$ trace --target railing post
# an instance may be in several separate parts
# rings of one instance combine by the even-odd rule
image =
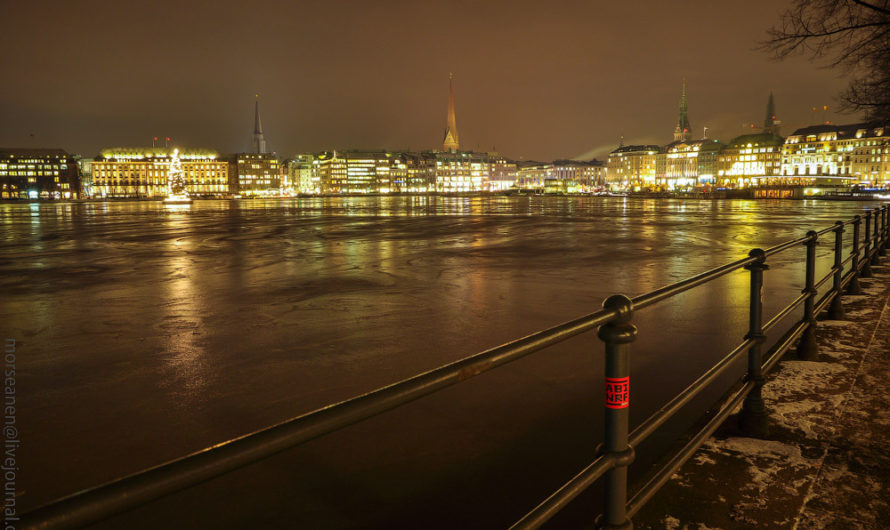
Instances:
[[[750,298],[749,329],[746,338],[755,340],[748,352],[748,370],[746,379],[755,383],[754,387],[745,399],[739,417],[739,425],[741,430],[751,435],[765,437],[767,433],[767,418],[761,390],[765,381],[762,372],[762,357],[761,346],[765,339],[762,328],[763,302],[763,271],[769,268],[765,263],[766,253],[760,248],[749,251],[749,257],[756,257],[758,260],[744,267],[750,271]]]
[[[873,210],[866,210],[865,223],[863,262],[862,270],[859,277],[866,278],[871,278],[872,274],[870,266],[870,255],[872,242],[871,233],[871,225]]]
[[[834,275],[832,288],[834,296],[828,310],[828,318],[834,320],[841,320],[845,318],[845,315],[841,299],[842,294],[841,290],[843,266],[842,250],[844,229],[842,220],[835,223],[835,256],[833,269]]]
[[[631,322],[633,309],[631,300],[624,295],[614,295],[603,301],[603,308],[607,310],[617,310],[619,314],[616,318],[600,327],[597,335],[605,344],[605,416],[604,451],[615,459],[616,465],[604,475],[605,495],[604,512],[597,522],[598,528],[615,529],[632,529],[633,525],[626,513],[627,491],[627,468],[634,459],[634,450],[628,444],[629,416],[629,357],[630,343],[636,339],[637,329]]]
[[[890,207],[885,205],[881,207],[881,226],[885,227],[881,235],[881,239],[880,252],[881,256],[887,256],[886,248],[887,250],[887,217],[890,212]]]
[[[879,250],[883,235],[883,220],[884,210],[882,206],[875,211],[874,220],[874,231],[873,250],[870,262],[871,265],[879,265]]]
[[[808,295],[804,302],[804,313],[803,320],[809,323],[802,336],[796,351],[797,357],[803,360],[814,360],[819,352],[815,336],[817,322],[815,312],[815,299],[818,293],[815,287],[815,275],[816,249],[818,234],[814,231],[810,231],[806,234],[809,239],[805,242],[806,248],[806,259],[805,288],[801,291]]]
[[[860,259],[859,245],[861,217],[857,215],[855,215],[853,223],[852,259],[851,262],[851,279],[847,287],[847,294],[858,295],[862,293],[862,291],[858,280],[859,272],[859,257]]]

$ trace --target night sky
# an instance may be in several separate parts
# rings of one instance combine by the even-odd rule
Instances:
[[[603,158],[623,134],[627,143],[666,143],[671,141],[683,76],[687,77],[690,121],[696,138],[707,125],[710,137],[726,141],[745,132],[742,123],[762,123],[769,91],[773,89],[783,134],[822,119],[811,111],[814,105],[833,104],[835,95],[846,85],[840,73],[799,57],[779,63],[755,48],[786,4],[777,0],[644,2],[553,1],[374,1],[230,2],[21,1],[1,0],[4,23],[0,38],[0,147],[60,147],[85,156],[94,156],[102,147],[151,144],[152,136],[172,136],[179,146],[211,147],[226,153],[250,149],[255,92],[259,94],[267,147],[283,156],[329,149],[433,149],[441,146],[446,113],[449,71],[455,74],[457,124],[463,149],[492,150],[514,159]],[[827,113],[826,119],[851,123],[858,118]]]

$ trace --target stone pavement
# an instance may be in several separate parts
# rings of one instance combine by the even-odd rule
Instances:
[[[799,361],[791,350],[767,378],[763,393],[769,415],[770,434],[763,439],[746,437],[737,430],[734,416],[697,452],[634,519],[635,528],[702,529],[725,528],[890,529],[890,267],[875,266],[873,279],[860,279],[863,295],[843,297],[846,321],[820,320],[817,333],[819,355],[816,361]]]

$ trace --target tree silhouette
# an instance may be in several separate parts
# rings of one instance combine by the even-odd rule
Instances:
[[[773,52],[777,58],[782,59],[796,53],[826,60],[828,65],[845,69],[852,78],[848,87],[840,96],[843,109],[864,113],[867,119],[890,120],[890,0],[794,0],[792,5],[782,14],[780,23],[769,30],[769,39],[761,44],[761,48]]]

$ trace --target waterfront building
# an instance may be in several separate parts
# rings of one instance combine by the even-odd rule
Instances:
[[[236,185],[237,193],[247,196],[267,195],[279,195],[281,186],[281,165],[280,161],[275,153],[239,153],[234,156],[233,167],[234,181]]]
[[[455,152],[459,151],[460,147],[455,115],[454,105],[453,74],[449,74],[449,95],[446,127],[443,142],[443,150],[449,152]]]
[[[742,188],[752,186],[767,186],[789,184],[781,175],[782,148],[785,140],[778,133],[780,123],[777,119],[773,94],[770,92],[766,108],[766,112],[762,132],[738,136],[729,142],[718,155],[717,187]]]
[[[314,163],[315,157],[313,154],[298,154],[285,162],[285,175],[282,180],[282,189],[288,193],[311,194],[319,194],[321,189],[320,179]]]
[[[803,185],[828,185],[832,186],[853,185],[887,187],[890,183],[890,126],[877,123],[860,123],[849,125],[818,125],[798,129],[785,140],[782,152],[781,176]]]
[[[515,187],[517,179],[518,167],[516,163],[508,160],[495,153],[489,153],[490,161],[490,166],[489,187],[490,191],[506,191]]]
[[[609,153],[606,166],[605,185],[615,189],[654,189],[655,181],[657,157],[661,149],[658,145],[620,145],[617,149]]]
[[[782,152],[785,139],[777,134],[766,131],[775,130],[771,127],[765,127],[765,131],[761,133],[738,136],[730,141],[718,155],[717,187],[742,188],[752,186],[758,186],[784,184],[792,184],[781,177]]]
[[[606,184],[606,168],[604,164],[597,160],[586,161],[564,160],[557,160],[552,163],[550,178],[555,182],[550,184],[565,188],[566,192],[584,192],[603,188]]]
[[[399,191],[410,193],[423,193],[435,191],[436,187],[436,152],[421,152],[419,153],[405,153],[406,173],[406,177],[405,186]]]
[[[661,164],[656,163],[656,184],[659,188],[671,190],[680,189],[691,189],[697,187],[715,184],[718,171],[718,159],[719,153],[723,146],[718,140],[702,139],[700,140],[684,140],[673,142],[664,147],[661,159]]]
[[[318,175],[318,186],[321,193],[347,194],[392,193],[401,191],[402,187],[407,187],[408,166],[403,155],[384,151],[339,151],[319,153],[313,161],[313,171]]]
[[[436,170],[435,175],[435,191],[444,193],[467,192],[481,192],[490,190],[490,174],[491,166],[489,157],[486,153],[448,151],[435,153]]]
[[[77,158],[61,149],[21,148],[0,148],[0,198],[11,199],[58,199],[79,198],[81,194],[81,184]]]
[[[121,147],[102,150],[92,163],[93,197],[141,198],[164,197],[168,195],[167,182],[168,172],[174,148],[162,147]],[[228,196],[231,192],[229,179],[230,173],[229,163],[221,159],[216,151],[208,149],[181,149],[179,154],[188,195],[192,197],[215,197]]]
[[[517,173],[516,186],[521,189],[530,190],[543,190],[548,179],[552,179],[553,164],[534,161],[523,161],[518,164]]]

